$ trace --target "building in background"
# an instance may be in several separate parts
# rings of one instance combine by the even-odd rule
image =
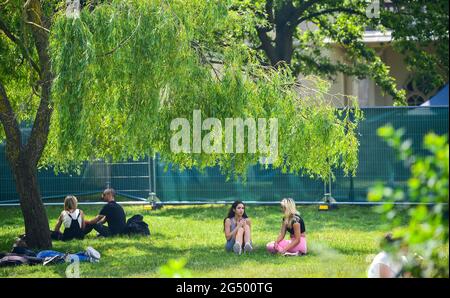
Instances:
[[[426,82],[418,85],[413,79],[413,73],[410,72],[404,62],[404,56],[393,49],[391,32],[369,31],[365,32],[364,41],[370,48],[373,48],[385,64],[389,66],[391,76],[396,79],[398,88],[406,90],[407,102],[409,106],[419,106],[435,95],[441,89],[428,90]],[[371,78],[360,80],[357,78],[340,73],[336,77],[331,88],[331,93],[348,95],[357,97],[361,107],[384,106],[393,106],[393,101],[392,96],[383,92],[383,91]],[[329,55],[333,60],[345,62],[345,50],[338,45],[333,44]]]

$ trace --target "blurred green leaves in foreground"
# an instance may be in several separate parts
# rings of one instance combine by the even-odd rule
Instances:
[[[399,254],[401,248],[407,248],[407,254],[408,264],[405,270],[411,273],[412,277],[449,277],[449,268],[448,261],[443,254],[442,247],[448,246],[449,236],[448,207],[449,197],[448,193],[449,173],[449,148],[447,135],[440,136],[430,132],[423,138],[423,148],[431,154],[420,156],[411,149],[411,140],[404,140],[404,129],[395,130],[390,124],[378,129],[378,135],[384,139],[396,152],[400,160],[404,162],[405,166],[410,169],[411,176],[407,182],[407,190],[389,187],[382,184],[377,184],[369,191],[368,200],[372,202],[389,202],[376,207],[377,211],[381,213],[383,219],[396,237],[401,237],[401,241],[393,250]],[[394,202],[409,202],[424,204],[412,205],[394,205]],[[406,220],[402,220],[400,214],[407,215]]]
[[[189,270],[185,269],[185,265],[187,264],[187,260],[183,258],[179,259],[169,259],[169,261],[164,265],[160,267],[160,277],[169,278],[187,278],[191,277],[191,274]]]

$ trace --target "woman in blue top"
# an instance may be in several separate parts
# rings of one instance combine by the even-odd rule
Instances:
[[[225,237],[227,241],[225,247],[228,252],[233,251],[237,254],[241,254],[243,249],[246,252],[250,252],[253,250],[251,238],[251,222],[247,215],[245,211],[245,206],[243,202],[239,201],[235,201],[232,205],[229,211],[227,216],[224,220],[224,229]]]

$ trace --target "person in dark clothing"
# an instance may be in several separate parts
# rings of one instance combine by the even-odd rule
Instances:
[[[108,237],[117,235],[125,233],[126,223],[126,217],[125,213],[123,209],[120,205],[115,202],[115,192],[113,188],[108,188],[103,192],[102,196],[102,200],[107,203],[96,217],[90,221],[86,221],[85,230],[86,234],[93,230],[96,230],[100,236]],[[103,224],[105,223],[109,224],[106,226]]]

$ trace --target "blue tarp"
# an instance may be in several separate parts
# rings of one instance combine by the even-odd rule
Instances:
[[[421,105],[422,106],[449,106],[449,84],[447,83],[438,93],[429,100]]]

